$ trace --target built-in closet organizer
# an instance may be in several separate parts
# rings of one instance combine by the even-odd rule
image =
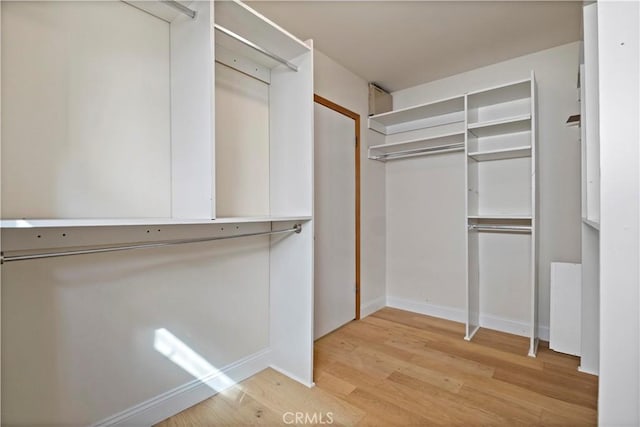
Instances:
[[[530,78],[438,101],[372,116],[369,120],[370,128],[385,135],[385,144],[369,147],[369,159],[384,161],[458,151],[464,152],[466,188],[458,190],[465,193],[466,219],[465,224],[467,263],[459,267],[466,270],[467,284],[466,332],[465,339],[470,340],[482,324],[482,311],[491,309],[493,302],[506,298],[527,303],[522,305],[512,304],[508,317],[516,319],[527,319],[528,330],[521,333],[531,338],[529,355],[535,356],[537,343],[536,212],[536,187],[535,80],[532,72]]]
[[[264,303],[270,307],[260,326],[267,325],[268,363],[307,385],[312,384],[313,254],[313,85],[312,48],[239,1],[195,1],[188,4],[172,1],[2,2],[2,27],[2,226],[3,286],[8,289],[16,267],[41,262],[35,257],[66,259],[78,249],[95,254],[106,247],[130,250],[131,258],[143,253],[141,247],[181,244],[184,249],[193,240],[224,239],[230,245],[259,245],[267,263]],[[20,324],[3,323],[3,330]],[[21,359],[17,352],[11,360]]]

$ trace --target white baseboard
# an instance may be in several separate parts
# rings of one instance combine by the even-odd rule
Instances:
[[[255,374],[270,366],[270,350],[266,349],[242,359],[202,379],[197,379],[171,390],[100,421],[91,426],[150,426],[182,411]]]
[[[383,296],[367,302],[361,305],[360,316],[362,318],[366,317],[375,312],[383,308],[387,305],[386,302],[386,298]]]
[[[584,368],[581,366],[579,366],[578,369],[579,372],[585,373],[597,376],[599,375],[599,373],[597,369],[593,369]]]
[[[550,337],[549,326],[538,325],[538,338],[543,341],[549,342]]]
[[[311,388],[315,387],[315,383],[306,381],[297,376],[292,374],[286,370],[282,369],[277,366],[272,364],[270,367],[272,369],[290,378],[307,387]]]
[[[466,321],[466,310],[452,307],[437,305],[419,301],[394,297],[386,297],[387,306],[417,313],[463,323]],[[528,336],[529,332],[529,327],[527,323],[491,315],[480,315],[480,326],[486,328],[521,336]],[[549,341],[549,330],[548,326],[538,326],[538,339]]]
[[[457,308],[442,306],[414,300],[394,297],[387,297],[387,306],[408,311],[458,322],[465,323],[465,310]]]

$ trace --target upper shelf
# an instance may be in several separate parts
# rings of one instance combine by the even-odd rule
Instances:
[[[184,225],[223,224],[255,223],[266,222],[306,221],[312,218],[308,216],[299,216],[295,217],[237,217],[209,219],[146,218],[114,218],[102,219],[98,218],[94,219],[22,219],[0,220],[0,228],[5,229],[55,228],[84,227],[135,226]]]
[[[502,104],[524,99],[531,97],[531,90],[532,80],[529,78],[509,83],[491,88],[468,93],[468,109],[473,109]]]
[[[184,15],[191,19],[195,18],[196,12],[189,7],[190,1],[185,2],[183,1],[167,0],[163,1],[157,0],[122,0],[123,2],[148,13],[158,18],[170,23],[180,16]]]
[[[289,61],[311,50],[309,46],[279,26],[241,2],[235,0],[215,1],[215,23],[251,42],[255,43],[265,50],[285,60]],[[222,32],[216,31],[216,38],[220,38]]]
[[[473,123],[468,123],[468,129],[473,135],[479,138],[490,137],[498,135],[530,131],[531,129],[531,114],[525,114],[517,116],[499,119]]]
[[[418,129],[437,126],[464,121],[464,96],[457,96],[459,97],[450,98],[380,114],[369,117],[369,128],[386,135]]]

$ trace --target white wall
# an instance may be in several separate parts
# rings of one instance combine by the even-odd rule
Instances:
[[[215,67],[216,137],[216,217],[246,216],[245,217],[270,215],[269,196],[269,86],[263,82],[217,63]],[[252,125],[246,125],[249,119]]]
[[[8,263],[2,266],[2,423],[32,425],[41,424],[86,425],[116,414],[196,379],[182,366],[164,356],[155,345],[156,331],[164,328],[214,367],[220,369],[269,347],[269,237],[252,238],[163,248]],[[105,238],[128,242],[144,239],[148,227],[129,227],[94,231],[66,230],[68,238],[81,238],[86,243],[93,234],[96,243],[105,243]],[[218,226],[167,226],[150,230],[168,239],[215,235]],[[245,225],[252,231],[267,229],[269,225]],[[11,241],[3,232],[5,250]],[[187,360],[197,367],[197,361]]]
[[[3,109],[2,218],[139,217],[171,217],[170,112],[170,55],[169,24],[121,2],[2,2]]]
[[[368,83],[316,49],[314,60],[314,85],[315,93],[361,115],[361,132],[360,156],[361,164],[361,313],[363,317],[384,306],[385,290],[385,182],[384,163],[367,160],[367,147],[385,142],[380,135],[367,128],[368,108]]]
[[[528,77],[531,69],[535,71],[538,88],[538,138],[540,207],[539,306],[539,321],[544,334],[549,322],[550,261],[580,262],[580,152],[577,129],[564,126],[567,117],[578,112],[577,83],[579,43],[575,42],[410,88],[394,92],[394,110]],[[426,303],[435,306],[444,306],[452,317],[459,316],[465,305],[464,266],[466,262],[464,248],[464,161],[462,152],[387,163],[386,177],[387,217],[387,293],[390,298],[402,299],[404,303],[424,308]],[[514,320],[508,308],[523,302],[505,299],[500,307],[494,305],[491,315]]]
[[[598,5],[599,86],[601,195],[600,260],[600,366],[598,415],[600,426],[640,426],[640,274],[639,270],[640,250],[640,174],[640,132],[638,120],[640,116],[640,32],[640,4],[636,2],[600,1]]]

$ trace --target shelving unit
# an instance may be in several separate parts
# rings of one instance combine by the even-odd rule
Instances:
[[[313,48],[237,0],[209,2],[134,1],[122,2],[4,2],[2,8],[3,57],[3,79],[11,79],[11,85],[3,85],[2,218],[1,226],[3,253],[60,252],[60,248],[100,248],[106,245],[132,245],[182,239],[260,233],[260,237],[219,242],[201,263],[188,249],[162,249],[152,268],[137,251],[130,257],[124,280],[137,281],[136,290],[114,285],[120,279],[95,266],[101,263],[118,262],[101,253],[76,255],[44,261],[28,260],[3,265],[3,287],[19,290],[19,268],[33,261],[43,273],[32,281],[55,292],[66,283],[52,272],[61,266],[76,279],[73,292],[94,295],[96,281],[109,292],[119,292],[119,301],[146,292],[156,297],[160,287],[164,300],[181,297],[183,286],[197,296],[191,303],[199,321],[188,324],[182,307],[165,306],[162,319],[135,318],[147,323],[116,331],[104,323],[105,343],[131,332],[118,352],[134,361],[141,351],[156,352],[138,341],[151,325],[169,319],[195,329],[213,321],[216,302],[196,300],[200,294],[234,302],[238,295],[234,283],[241,282],[245,293],[254,289],[260,299],[252,302],[262,324],[246,326],[255,319],[249,315],[237,327],[266,333],[254,341],[266,356],[247,362],[240,344],[219,357],[238,357],[221,363],[246,363],[242,375],[272,366],[309,387],[313,382]],[[268,232],[289,229],[300,223],[300,233],[272,235]],[[54,421],[58,413],[43,409],[37,416]],[[223,275],[199,282],[213,271],[224,271]],[[17,419],[30,417],[13,406]],[[8,368],[20,373],[25,367],[17,363]],[[252,102],[260,117],[244,108]],[[114,313],[124,312],[128,308],[116,303]],[[54,384],[41,395],[56,395]],[[21,360],[20,350],[14,350],[13,360]],[[173,275],[184,275],[184,283],[179,283]],[[166,276],[156,276],[159,270],[170,271]],[[222,340],[232,331],[216,335]],[[48,311],[50,303],[38,300]],[[33,398],[26,389],[25,400]]]
[[[491,315],[492,301],[496,295],[514,294],[516,301],[527,301],[521,306],[514,307],[508,322],[521,325],[517,333],[524,334],[530,338],[529,356],[535,356],[537,345],[537,261],[536,124],[535,79],[533,73],[528,78],[450,98],[376,115],[369,117],[369,128],[385,135],[385,143],[369,147],[369,160],[386,161],[443,153],[464,152],[463,158],[466,187],[465,207],[466,211],[465,228],[467,260],[467,314],[465,339],[470,340],[481,325],[482,314]]]
[[[369,118],[369,128],[385,135],[385,144],[371,146],[368,153],[369,159],[384,161],[442,153],[460,151],[464,150],[465,135],[464,126],[464,97],[460,96],[423,104],[417,106],[375,115]]]
[[[481,325],[481,315],[490,304],[491,294],[498,293],[529,294],[529,304],[518,309],[519,314],[525,313],[530,344],[529,355],[535,357],[538,339],[537,332],[537,310],[536,189],[535,80],[533,72],[530,79],[519,81],[467,95],[467,196],[466,200],[467,212],[467,319],[465,339],[471,340]],[[520,322],[524,319],[513,319]]]

